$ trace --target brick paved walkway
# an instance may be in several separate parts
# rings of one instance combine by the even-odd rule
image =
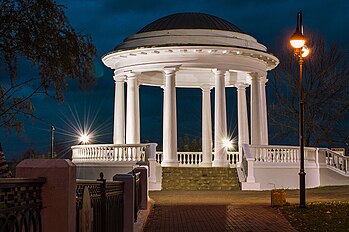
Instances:
[[[280,232],[295,231],[286,220],[277,210],[272,208],[266,203],[265,199],[267,195],[263,193],[258,198],[258,194],[242,192],[223,192],[225,191],[213,192],[181,191],[164,191],[160,192],[155,192],[151,193],[151,198],[155,199],[155,205],[153,211],[148,219],[145,231],[154,232],[156,231],[167,232],[171,231],[176,232],[215,231],[213,232],[228,231],[276,231]]]

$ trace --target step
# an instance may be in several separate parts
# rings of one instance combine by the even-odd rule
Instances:
[[[235,168],[209,167],[194,167],[196,168],[188,167],[162,167],[162,190],[210,190],[214,191],[221,190],[240,190],[240,184],[238,180],[237,172]]]

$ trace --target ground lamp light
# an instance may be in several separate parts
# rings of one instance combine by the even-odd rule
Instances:
[[[303,32],[302,13],[300,10],[297,15],[297,25],[295,33],[290,37],[290,43],[294,49],[294,55],[298,58],[299,66],[299,86],[300,100],[299,123],[299,130],[300,152],[300,170],[299,174],[300,182],[300,208],[306,208],[305,197],[305,176],[306,174],[304,168],[304,109],[303,88],[302,84],[303,80],[303,68],[304,58],[308,55],[310,51],[306,45],[305,46],[306,40],[304,36],[303,37]]]
[[[80,144],[87,144],[88,143],[90,139],[90,135],[89,135],[85,133],[83,133],[82,135],[81,133],[79,140],[80,138]]]
[[[233,147],[233,143],[230,139],[226,138],[227,139],[223,139],[223,145],[227,150],[231,150]]]
[[[51,159],[55,158],[53,157],[54,145],[54,136],[55,126],[53,125],[51,125]]]

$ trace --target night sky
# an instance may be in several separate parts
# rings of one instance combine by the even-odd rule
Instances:
[[[112,143],[112,137],[114,92],[114,82],[112,78],[112,71],[105,67],[100,60],[103,55],[109,52],[126,37],[137,32],[146,25],[157,19],[173,13],[184,12],[197,12],[211,14],[227,20],[254,37],[261,43],[267,46],[270,53],[278,54],[295,29],[297,11],[302,8],[305,34],[310,31],[324,37],[327,42],[336,42],[345,47],[349,41],[349,2],[345,0],[340,1],[328,0],[314,1],[266,0],[262,1],[252,0],[217,0],[213,1],[205,0],[198,1],[178,0],[135,0],[131,1],[109,0],[62,0],[56,2],[66,6],[65,12],[74,28],[84,34],[90,34],[98,51],[98,59],[96,59],[96,70],[97,82],[89,91],[79,92],[76,82],[70,82],[65,97],[65,104],[60,104],[42,95],[35,96],[32,100],[36,108],[37,119],[33,123],[26,121],[25,130],[20,136],[13,132],[7,136],[0,130],[0,140],[8,160],[20,157],[23,151],[30,147],[41,153],[48,153],[51,139],[50,125],[54,124],[56,128],[55,140],[67,147],[77,143],[74,130],[80,124],[88,124],[95,133],[95,143]],[[141,140],[161,142],[162,134],[162,89],[153,87],[141,87]],[[180,138],[186,134],[191,137],[201,137],[201,90],[178,89],[177,93],[178,113],[178,134]],[[229,132],[236,135],[237,119],[236,110],[237,104],[235,90],[230,88],[227,92],[227,104]],[[35,70],[28,71],[23,66],[20,70],[20,75],[33,75]]]

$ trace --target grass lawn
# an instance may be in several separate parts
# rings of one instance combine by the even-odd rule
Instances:
[[[349,201],[344,202],[336,201],[330,202],[319,202],[309,203],[305,209],[301,209],[298,205],[293,204],[281,207],[279,209],[285,217],[291,224],[295,229],[301,232],[310,231],[332,231],[330,232],[341,231],[339,232],[349,231]]]

